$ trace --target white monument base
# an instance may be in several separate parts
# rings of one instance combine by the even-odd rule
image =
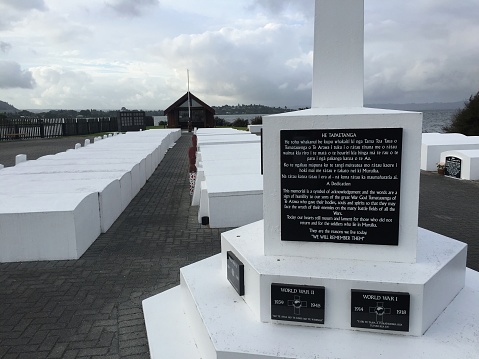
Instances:
[[[228,282],[224,273],[221,269],[221,256],[217,255],[182,269],[181,285],[143,301],[143,307],[150,349],[151,358],[200,358],[204,359],[217,358],[284,358],[347,359],[394,358],[417,358],[426,359],[449,358],[471,359],[479,357],[479,312],[475,309],[479,300],[479,273],[467,268],[465,287],[422,337],[392,335],[381,333],[322,328],[302,327],[260,322],[247,305]]]

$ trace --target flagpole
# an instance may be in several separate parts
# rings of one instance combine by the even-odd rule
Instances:
[[[192,124],[191,113],[191,101],[190,94],[189,77],[189,69],[187,69],[187,83],[188,93],[187,91],[188,97],[188,112],[189,110],[188,124],[189,132],[191,132],[192,128],[191,129]]]

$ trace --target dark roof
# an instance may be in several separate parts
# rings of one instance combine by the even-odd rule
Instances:
[[[174,103],[165,110],[164,109],[164,114],[165,116],[170,112],[180,107],[183,103],[187,102],[188,98],[188,92],[187,92]],[[190,92],[190,100],[196,102],[201,105],[201,107],[214,114],[215,114],[215,110],[211,107],[202,101],[197,97]],[[190,108],[198,108],[198,106],[193,106]]]

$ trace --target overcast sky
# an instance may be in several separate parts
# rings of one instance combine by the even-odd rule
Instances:
[[[190,90],[209,105],[260,104],[275,106],[311,106],[314,0],[0,0],[0,99],[22,109],[56,109],[118,109],[124,106],[131,109],[165,109],[187,91],[187,69],[190,69]],[[464,101],[479,90],[479,0],[365,0],[365,103],[411,103]]]

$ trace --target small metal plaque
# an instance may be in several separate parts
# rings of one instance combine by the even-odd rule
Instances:
[[[356,290],[351,290],[351,327],[363,328],[388,331],[396,331],[409,332],[410,297],[409,293],[374,291]]]
[[[451,156],[445,158],[445,170],[444,175],[446,176],[460,179],[461,178],[461,174],[462,160],[459,158]]]
[[[227,251],[227,278],[230,283],[240,296],[244,296],[244,265],[231,251]]]
[[[324,324],[325,291],[325,287],[315,286],[294,285],[271,283],[271,319],[285,321],[289,321],[320,324]]]

